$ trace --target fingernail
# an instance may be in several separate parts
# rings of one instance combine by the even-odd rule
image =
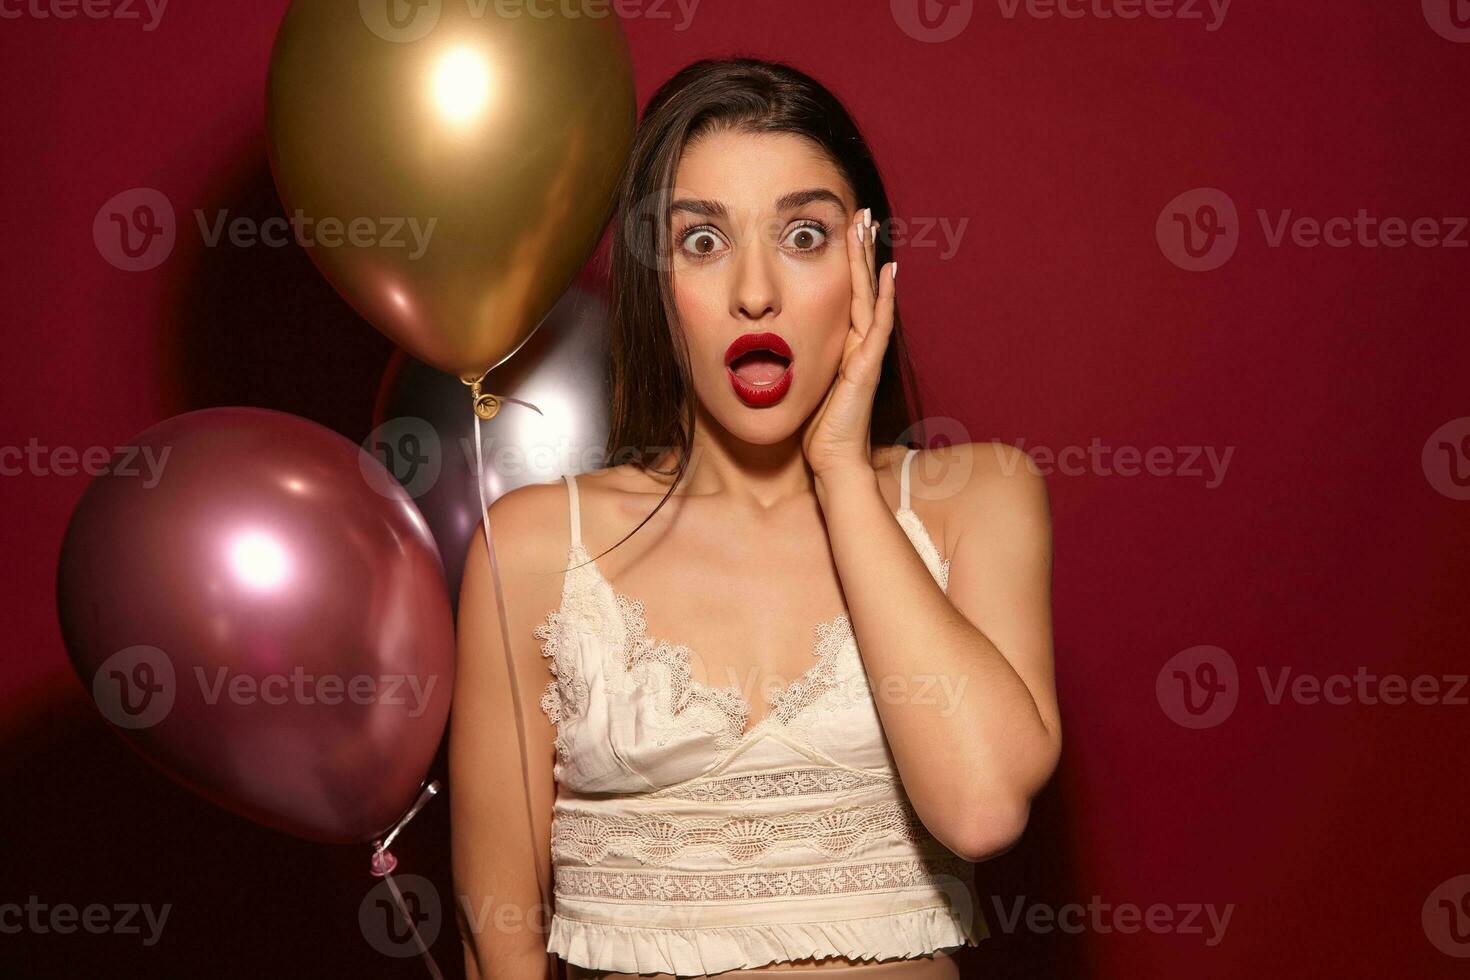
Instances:
[[[898,264],[895,260],[892,264],[891,279],[896,282],[896,278],[898,269]]]
[[[871,214],[871,207],[864,209],[864,224],[870,226],[872,225]]]
[[[857,228],[857,235],[860,242],[865,242],[864,231],[864,226],[860,224]]]

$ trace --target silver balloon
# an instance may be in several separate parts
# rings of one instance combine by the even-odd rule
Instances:
[[[573,286],[520,349],[485,379],[484,389],[505,399],[496,417],[480,422],[473,416],[470,389],[456,377],[431,368],[400,350],[393,355],[379,389],[371,434],[362,442],[365,449],[383,462],[416,503],[437,541],[456,614],[463,567],[471,535],[478,532],[480,517],[479,495],[474,478],[475,449],[473,423],[480,424],[486,504],[517,487],[600,468],[609,427],[607,306],[598,294]]]

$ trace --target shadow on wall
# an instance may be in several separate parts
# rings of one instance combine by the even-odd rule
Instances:
[[[99,717],[76,678],[66,673],[36,693],[0,735],[0,779],[9,789],[4,822],[6,903],[38,903],[41,928],[25,927],[0,941],[0,976],[38,979],[117,976],[250,978],[359,976],[421,980],[428,975],[420,958],[388,958],[370,945],[359,922],[359,908],[378,880],[369,873],[370,846],[317,844],[259,826],[196,797],[145,762]],[[424,875],[446,896],[451,892],[447,793],[427,804],[394,845],[400,874]],[[451,919],[433,944],[433,954],[447,977],[463,975],[458,938]],[[100,931],[81,927],[87,906],[107,907],[107,921],[119,927]],[[76,908],[71,932],[51,927],[51,916],[64,907]],[[447,769],[443,744],[430,772],[442,780]],[[145,905],[162,928],[150,926]]]
[[[354,312],[316,269],[305,249],[288,239],[286,245],[232,245],[225,233],[211,246],[199,226],[201,220],[211,231],[221,216],[247,218],[255,225],[286,216],[266,161],[263,142],[243,150],[217,186],[208,191],[199,212],[179,213],[180,275],[163,316],[164,415],[223,405],[251,405],[292,413],[322,424],[357,442],[369,432],[374,395],[394,345]]]
[[[251,405],[297,414],[360,442],[371,430],[374,399],[395,346],[340,297],[314,265],[306,249],[296,244],[236,246],[222,233],[211,246],[200,228],[201,219],[212,232],[221,215],[247,218],[255,225],[286,217],[266,161],[264,142],[244,148],[216,187],[207,192],[202,219],[194,211],[179,214],[179,274],[163,317],[164,416],[221,405]],[[574,284],[601,294],[606,290],[610,234],[605,232]]]
[[[1093,975],[1086,960],[1084,938],[1054,928],[1045,932],[1029,929],[1025,912],[1036,904],[1057,906],[1075,899],[1073,848],[1069,834],[1073,821],[1064,779],[1066,762],[1064,749],[1063,767],[1036,799],[1023,838],[1009,852],[975,867],[975,885],[980,909],[991,933],[978,947],[961,952],[959,965],[963,976],[999,980],[1019,980],[1032,977],[1053,980],[1082,980]]]

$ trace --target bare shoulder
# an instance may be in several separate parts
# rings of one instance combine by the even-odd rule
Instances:
[[[919,451],[912,462],[910,474],[911,496],[918,501],[928,501],[945,526],[947,537],[955,538],[970,530],[981,528],[1032,537],[1049,535],[1049,504],[1045,480],[1038,467],[1023,450],[1005,443],[990,441],[963,443]]]
[[[569,495],[564,479],[557,479],[524,485],[506,492],[491,503],[487,512],[495,545],[496,559],[503,571],[540,578],[542,573],[561,572],[565,566],[564,560],[570,544]],[[480,552],[484,550],[483,530],[477,526],[473,530]],[[471,542],[471,552],[475,550],[475,542]]]

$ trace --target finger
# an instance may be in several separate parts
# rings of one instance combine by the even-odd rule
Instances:
[[[879,276],[879,288],[874,310],[873,328],[864,339],[864,346],[872,345],[876,349],[871,356],[881,360],[891,334],[895,317],[895,306],[897,262],[893,261],[884,266]]]
[[[876,255],[876,247],[880,225],[878,220],[871,218],[871,213],[869,209],[868,214],[871,220],[864,237],[865,241],[867,262],[870,280],[876,293],[878,278],[878,271]]]
[[[863,226],[863,209],[858,209],[849,225],[847,242],[850,272],[852,281],[851,322],[860,335],[865,335],[872,321],[875,298],[874,283],[867,256],[866,233],[859,234]]]

